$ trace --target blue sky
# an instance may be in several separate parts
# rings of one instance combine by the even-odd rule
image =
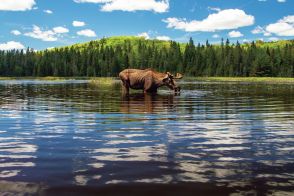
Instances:
[[[144,36],[148,39],[160,39],[167,40],[171,39],[181,42],[187,42],[191,36],[194,41],[204,43],[207,39],[212,43],[219,42],[221,38],[228,38],[232,41],[238,40],[242,42],[256,40],[260,39],[266,41],[294,38],[294,0],[58,0],[0,0],[0,49],[8,50],[14,48],[19,49],[29,47],[40,50],[52,47],[69,45],[76,43],[84,42],[104,37],[124,35]]]

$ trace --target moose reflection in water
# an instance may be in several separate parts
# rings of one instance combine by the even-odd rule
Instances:
[[[157,113],[162,112],[162,109],[167,110],[173,110],[174,106],[175,104],[176,106],[176,102],[174,98],[175,96],[171,94],[165,95],[144,94],[131,94],[129,95],[123,95],[120,107],[120,112],[125,113],[131,114],[142,113]]]

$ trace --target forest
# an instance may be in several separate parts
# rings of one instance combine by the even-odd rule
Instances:
[[[205,44],[195,44],[192,38],[186,43],[180,43],[173,41],[148,40],[141,37],[122,36],[120,37],[112,37],[64,47],[35,51],[31,47],[24,50],[20,50],[0,51],[0,76],[10,76],[19,77],[32,76],[36,77],[49,76],[72,77],[84,76],[93,77],[116,77],[120,71],[126,68],[151,68],[163,72],[168,71],[173,73],[180,72],[188,76],[206,76],[247,77],[251,76],[260,77],[294,77],[294,40],[286,40],[274,42],[265,42],[259,41],[241,44],[238,42],[232,43],[228,40],[222,40],[220,44],[210,44],[207,40]]]

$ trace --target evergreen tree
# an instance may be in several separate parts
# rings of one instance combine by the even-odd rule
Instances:
[[[192,37],[186,45],[172,41],[146,40],[142,38],[130,38],[123,40],[116,40],[104,38],[98,41],[94,41],[84,44],[79,44],[68,47],[56,48],[37,52],[30,48],[23,50],[0,51],[0,75],[3,76],[117,76],[120,70],[128,68],[152,68],[161,72],[169,71],[173,73],[180,72],[188,76],[267,76],[294,77],[294,40],[283,42],[265,43],[260,41],[242,44],[238,42],[232,45],[228,39],[224,42],[222,38],[220,45],[213,45],[208,42],[208,39],[204,45],[199,44],[195,45]]]

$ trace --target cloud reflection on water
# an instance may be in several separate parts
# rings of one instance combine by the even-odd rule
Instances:
[[[74,184],[78,186],[132,183],[177,183],[181,182],[204,183],[214,183],[220,186],[235,187],[254,187],[255,181],[260,181],[261,186],[265,186],[271,190],[279,190],[279,187],[292,187],[294,176],[293,159],[294,135],[293,128],[293,111],[287,109],[294,104],[291,100],[283,101],[284,97],[275,97],[267,98],[262,94],[252,95],[250,90],[239,88],[249,94],[229,94],[238,90],[212,86],[195,85],[186,87],[193,89],[184,91],[179,97],[164,92],[158,95],[132,94],[128,97],[122,97],[118,89],[93,89],[84,84],[59,84],[55,86],[8,86],[9,91],[1,91],[0,110],[0,164],[3,170],[0,174],[0,179],[16,179],[31,180],[37,182],[45,182],[50,185],[63,184]],[[276,178],[280,183],[274,183]],[[36,174],[30,173],[35,170]]]

